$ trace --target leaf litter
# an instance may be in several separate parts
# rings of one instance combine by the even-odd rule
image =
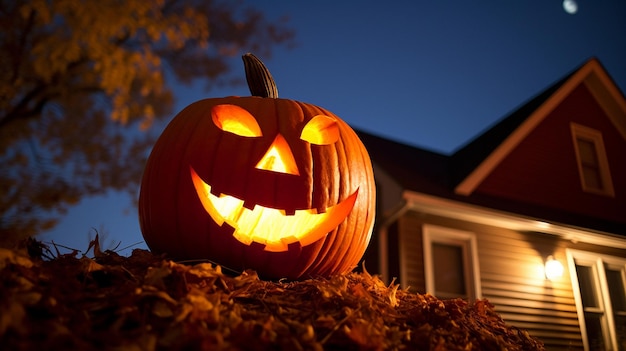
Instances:
[[[260,279],[254,271],[232,274],[211,263],[182,264],[136,248],[128,258],[111,251],[100,251],[96,238],[91,245],[95,257],[79,256],[77,249],[68,254],[52,253],[46,245],[31,239],[18,249],[0,249],[0,344],[6,350],[64,349],[133,351],[148,350],[485,350],[544,350],[543,344],[523,330],[507,324],[494,310],[494,306],[484,299],[470,303],[461,299],[441,300],[429,294],[420,294],[401,289],[395,284],[388,285],[366,271],[300,281],[269,281]]]

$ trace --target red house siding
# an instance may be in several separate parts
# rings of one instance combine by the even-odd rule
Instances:
[[[584,84],[580,85],[535,128],[486,178],[477,188],[478,192],[568,211],[622,222],[626,221],[626,142]],[[598,130],[602,132],[615,192],[615,197],[611,197],[583,192],[579,176],[575,151],[572,140],[570,122],[574,122]]]

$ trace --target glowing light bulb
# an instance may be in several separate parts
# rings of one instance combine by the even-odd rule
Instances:
[[[545,268],[545,274],[546,278],[552,281],[553,280],[562,277],[564,270],[564,268],[560,261],[554,259],[552,255],[551,255],[546,259]]]

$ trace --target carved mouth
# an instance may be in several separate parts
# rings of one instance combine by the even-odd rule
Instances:
[[[287,251],[290,244],[299,243],[303,246],[311,244],[322,238],[344,221],[354,206],[358,193],[358,189],[347,198],[335,205],[327,208],[325,212],[319,213],[314,209],[295,210],[294,214],[286,214],[285,210],[255,205],[253,209],[244,208],[244,201],[235,197],[224,194],[216,196],[211,193],[211,186],[203,181],[191,166],[190,168],[191,176],[196,191],[203,206],[206,211],[218,225],[222,226],[224,222],[234,229],[233,237],[248,246],[254,242],[265,245],[264,250],[274,252]]]

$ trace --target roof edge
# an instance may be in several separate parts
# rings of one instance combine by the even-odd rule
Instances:
[[[608,90],[616,103],[611,105],[607,110],[614,116],[616,110],[622,110],[626,115],[626,103],[622,94],[596,58],[591,58],[575,71],[566,77],[563,82],[559,81],[558,88],[542,103],[516,128],[497,146],[468,174],[464,176],[454,189],[455,194],[470,196],[482,182],[504,159],[522,141],[580,84],[585,84],[586,79],[593,74],[599,79],[598,84]],[[626,138],[626,123],[620,123],[619,118],[612,118],[614,124]]]

